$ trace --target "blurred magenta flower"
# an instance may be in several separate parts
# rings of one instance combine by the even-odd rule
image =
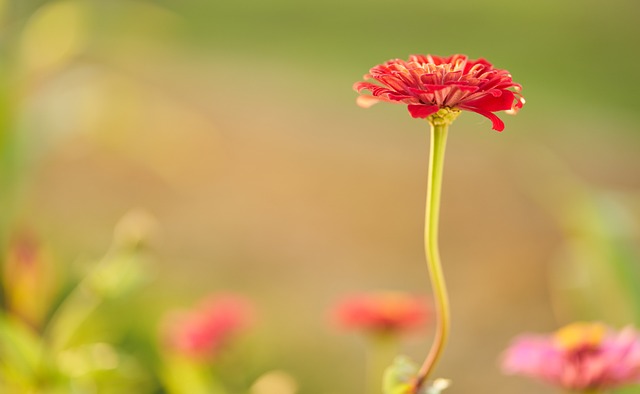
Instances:
[[[537,378],[565,389],[577,391],[596,392],[640,382],[640,336],[633,328],[628,327],[616,332],[599,323],[573,323],[557,331],[551,335],[525,335],[517,338],[507,350],[502,361],[503,372],[510,374],[518,374]]]
[[[227,295],[213,295],[206,298],[190,311],[173,312],[168,317],[164,329],[164,338],[169,349],[174,352],[193,359],[209,359],[218,355],[226,344],[241,331],[247,328],[253,319],[253,309],[249,301],[242,297],[235,295],[225,294]]]
[[[494,130],[500,131],[504,130],[504,123],[493,113],[498,111],[517,112],[525,102],[520,93],[521,85],[514,83],[508,71],[493,68],[492,64],[483,59],[470,60],[464,55],[457,54],[449,57],[441,57],[433,55],[411,55],[408,61],[393,59],[372,68],[363,78],[376,80],[380,85],[369,82],[357,82],[353,88],[360,93],[364,90],[369,90],[372,95],[360,95],[357,101],[360,106],[366,108],[380,101],[393,102],[408,104],[408,110],[413,118],[428,118],[442,109],[453,110],[456,114],[462,110],[473,111],[492,120]]]
[[[345,298],[336,305],[333,311],[336,322],[343,328],[361,330],[375,334],[396,334],[421,327],[429,320],[430,310],[428,303],[422,298],[399,292],[381,292],[377,293],[356,295]]]

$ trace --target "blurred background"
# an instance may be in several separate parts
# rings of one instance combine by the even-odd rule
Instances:
[[[486,118],[467,112],[453,126],[447,150],[441,224],[441,250],[453,306],[453,332],[449,348],[435,374],[455,381],[447,393],[550,393],[554,390],[522,378],[502,376],[498,366],[501,352],[519,332],[548,332],[576,319],[598,319],[616,327],[640,322],[639,258],[640,178],[639,88],[640,4],[633,0],[520,2],[497,0],[459,2],[354,0],[345,1],[65,0],[0,0],[0,234],[4,251],[18,232],[33,234],[45,250],[60,290],[52,303],[110,247],[115,225],[129,211],[143,212],[143,225],[154,228],[142,287],[125,301],[106,306],[104,318],[120,328],[120,341],[145,336],[153,343],[161,316],[169,309],[187,306],[205,294],[231,291],[253,299],[257,312],[246,368],[284,370],[296,379],[301,394],[364,394],[365,341],[328,324],[327,312],[344,294],[377,290],[400,290],[428,295],[430,291],[422,244],[429,136],[427,122],[411,119],[404,106],[380,105],[367,110],[356,107],[352,84],[377,63],[415,53],[484,57],[522,84],[527,104],[516,117],[504,115],[506,131],[496,134]],[[406,341],[404,352],[417,360],[424,356],[430,343],[429,332]],[[144,387],[161,392],[152,381]]]

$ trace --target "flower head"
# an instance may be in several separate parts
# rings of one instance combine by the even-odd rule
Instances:
[[[640,382],[640,335],[630,327],[616,332],[598,323],[574,323],[563,328],[548,336],[534,335],[525,335],[515,340],[505,353],[502,365],[504,372],[512,374],[519,374],[537,378],[569,390],[604,390]]]
[[[238,332],[247,327],[252,319],[252,309],[248,301],[243,298],[233,295],[224,295],[220,296],[210,296],[204,300],[192,310],[172,313],[168,318],[165,326],[164,335],[167,346],[172,351],[194,359],[205,359],[215,356]]]
[[[407,294],[392,292],[383,292],[379,293],[357,295],[346,298],[336,305],[334,312],[335,318],[338,324],[345,328],[361,330],[376,334],[394,334],[421,327],[428,320],[429,312],[428,304],[424,299]]]
[[[433,123],[439,121],[449,123],[463,110],[476,112],[492,120],[494,130],[500,131],[504,130],[504,123],[493,113],[499,111],[516,112],[524,105],[524,100],[519,92],[522,86],[513,82],[509,71],[493,68],[492,64],[483,59],[469,60],[466,56],[457,54],[449,57],[441,57],[433,55],[411,55],[408,61],[393,59],[372,68],[363,79],[373,79],[379,83],[361,82],[354,84],[354,89],[360,93],[364,90],[370,91],[372,95],[361,95],[356,102],[362,107],[368,107],[380,101],[395,102],[407,104],[411,116],[415,118],[425,118]]]

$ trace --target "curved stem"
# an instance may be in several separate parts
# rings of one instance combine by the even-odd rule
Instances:
[[[436,307],[436,329],[434,341],[428,354],[416,377],[413,393],[417,393],[426,380],[438,361],[443,351],[448,338],[450,326],[450,311],[447,292],[438,249],[438,229],[442,174],[448,127],[447,123],[440,125],[431,125],[431,138],[429,168],[425,218],[425,250]]]

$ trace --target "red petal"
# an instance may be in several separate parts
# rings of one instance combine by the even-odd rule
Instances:
[[[510,110],[513,106],[513,102],[515,98],[514,93],[508,90],[502,90],[501,93],[497,97],[493,95],[494,93],[484,95],[480,98],[469,101],[466,101],[459,105],[462,108],[466,108],[472,110],[479,109],[484,111],[491,112],[506,110]]]
[[[363,90],[370,90],[378,88],[378,89],[382,87],[381,86],[368,82],[357,82],[353,85],[353,89],[357,91],[357,92],[361,92]]]
[[[493,130],[495,130],[499,132],[503,131],[505,126],[502,120],[496,116],[496,115],[491,112],[482,110],[483,109],[471,108],[466,108],[461,106],[458,108],[463,108],[477,113],[486,117],[492,121],[492,126]]]
[[[481,58],[480,59],[474,60],[469,60],[466,64],[464,71],[465,75],[466,74],[470,72],[468,71],[476,65],[482,65],[484,69],[491,69],[493,68],[492,64],[485,59]]]
[[[424,89],[421,89],[412,87],[408,87],[407,91],[408,90],[412,93],[417,94],[421,94],[432,93],[445,89],[449,88],[453,85],[437,85],[429,84],[424,86]]]
[[[413,118],[426,118],[431,115],[437,112],[440,108],[436,105],[408,105],[408,109],[410,113]]]

